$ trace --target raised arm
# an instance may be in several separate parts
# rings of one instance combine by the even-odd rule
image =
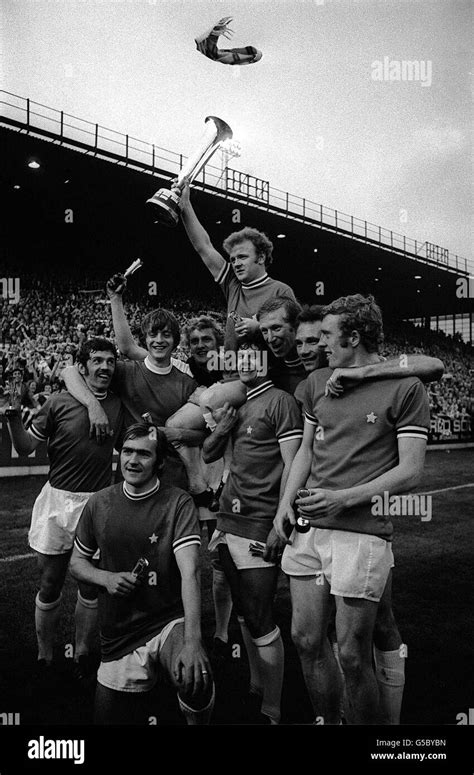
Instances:
[[[117,345],[121,353],[130,359],[143,361],[147,355],[147,350],[139,346],[135,341],[132,335],[125,313],[123,305],[123,293],[126,287],[126,278],[120,274],[116,274],[106,283],[107,294],[110,300],[114,331]]]
[[[208,234],[199,221],[193,208],[190,201],[189,185],[186,181],[182,189],[174,189],[176,193],[180,196],[181,216],[187,234],[192,245],[198,253],[215,280],[218,278],[226,262],[222,255],[215,249],[211,242]]]
[[[7,418],[11,438],[15,449],[19,455],[28,455],[32,453],[40,443],[40,440],[31,435],[24,427],[21,417],[21,411],[18,409],[7,409],[5,413]]]

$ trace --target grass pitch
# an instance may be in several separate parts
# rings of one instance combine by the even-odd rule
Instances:
[[[403,640],[407,644],[406,681],[402,718],[403,724],[456,724],[456,715],[467,712],[472,702],[469,680],[473,600],[469,582],[472,565],[474,499],[474,485],[473,450],[428,452],[423,480],[417,492],[432,492],[432,519],[423,522],[419,517],[395,517],[394,551],[396,563],[393,584],[394,611]],[[32,692],[32,672],[36,658],[36,643],[34,629],[34,602],[38,579],[35,559],[29,556],[27,535],[32,505],[45,480],[42,476],[0,479],[0,620],[0,682],[1,712],[20,712],[22,724],[90,724],[92,719],[93,685],[79,693],[67,679],[67,646],[73,642],[73,616],[76,592],[75,580],[68,576],[63,594],[63,615],[57,643],[57,656],[64,661],[64,682],[49,696],[39,697]],[[312,720],[312,713],[300,672],[299,663],[290,638],[290,603],[287,579],[281,574],[275,605],[276,619],[282,631],[286,652],[286,663],[282,710],[284,723],[304,723]],[[244,723],[243,699],[248,687],[248,669],[237,623],[233,616],[230,628],[230,641],[234,646],[234,655],[223,668],[216,670],[217,697],[214,724]],[[207,553],[203,548],[203,624],[205,637],[211,639],[213,632],[213,610],[211,590],[211,571]],[[161,724],[183,724],[170,692],[161,686],[161,699],[156,714]]]

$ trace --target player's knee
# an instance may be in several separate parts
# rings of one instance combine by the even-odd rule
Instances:
[[[259,638],[266,635],[275,629],[275,625],[273,619],[272,611],[263,609],[257,606],[245,612],[245,622],[252,637],[253,638]]]
[[[54,576],[44,575],[44,573],[41,577],[39,592],[39,600],[43,603],[52,603],[60,597],[63,586],[62,579],[59,579]]]
[[[364,651],[360,646],[357,640],[355,640],[343,644],[339,643],[339,658],[344,675],[351,676],[354,680],[361,674],[367,665],[371,663],[371,657],[367,655],[364,655]]]
[[[320,634],[313,629],[312,630],[303,628],[298,622],[292,622],[291,634],[293,642],[297,650],[300,655],[310,655],[315,658],[322,654],[324,645],[323,639]]]
[[[50,603],[58,599],[61,593],[64,582],[64,578],[62,574],[57,574],[53,569],[44,569],[41,575],[39,590],[39,599],[45,603]]]

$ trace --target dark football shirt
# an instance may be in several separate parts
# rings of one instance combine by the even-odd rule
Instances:
[[[186,546],[200,545],[200,534],[196,509],[190,496],[179,488],[161,484],[148,493],[136,496],[128,495],[123,482],[92,495],[83,510],[76,532],[75,545],[79,552],[90,558],[100,549],[99,568],[112,572],[132,571],[138,559],[144,556],[149,562],[143,585],[128,598],[113,597],[102,588],[99,597],[99,612],[102,658],[105,662],[118,659],[151,639],[169,622],[184,615],[181,593],[181,576],[174,554]]]
[[[148,360],[118,362],[112,382],[113,389],[121,398],[127,410],[126,422],[128,426],[135,422],[143,422],[142,415],[146,412],[150,413],[153,422],[163,427],[167,419],[185,404],[197,386],[186,363],[172,358],[170,371],[166,374],[156,373],[148,363]],[[167,444],[167,452],[162,479],[178,486],[187,487],[187,477],[184,464],[172,444]]]
[[[345,489],[369,482],[398,465],[399,461],[397,439],[414,437],[427,440],[430,416],[427,392],[418,378],[367,380],[363,382],[345,381],[343,393],[337,397],[325,396],[325,385],[333,370],[325,367],[312,372],[307,379],[303,407],[306,421],[315,427],[311,471],[306,486],[332,490]],[[372,534],[388,540],[392,538],[393,526],[388,516],[373,516],[371,504],[349,508],[338,516],[320,518],[317,527]]]
[[[122,432],[123,408],[120,399],[110,391],[106,398],[99,400],[108,417],[113,431],[113,436],[108,436],[103,444],[98,445],[95,439],[89,439],[90,425],[87,409],[65,390],[50,397],[33,420],[28,432],[36,439],[48,442],[47,448],[50,461],[49,482],[55,488],[72,492],[94,492],[111,484],[112,475],[112,458],[114,448]]]
[[[224,341],[224,350],[238,350],[238,340],[235,332],[234,321],[228,314],[235,312],[242,317],[254,318],[261,307],[267,300],[277,297],[284,297],[296,301],[292,288],[282,282],[275,279],[266,274],[250,283],[243,283],[238,280],[230,264],[226,262],[216,280],[223,292],[227,302],[227,320]]]
[[[303,438],[301,413],[293,397],[276,387],[268,380],[248,390],[246,403],[239,409],[238,419],[232,430],[233,451],[230,472],[220,500],[220,509],[217,521],[218,529],[240,536],[266,542],[278,506],[280,486],[284,466],[279,445],[290,440]]]

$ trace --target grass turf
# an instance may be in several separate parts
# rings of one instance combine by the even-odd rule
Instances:
[[[472,699],[469,684],[469,647],[473,640],[471,590],[469,581],[472,564],[474,486],[434,494],[432,520],[423,522],[417,517],[395,517],[393,603],[396,619],[408,652],[402,722],[406,724],[456,724],[456,714],[467,712]],[[72,642],[76,583],[68,576],[63,594],[63,615],[57,641],[57,657],[64,660],[63,680],[52,694],[40,696],[32,692],[36,650],[34,627],[34,603],[38,577],[34,558],[12,559],[29,552],[27,535],[32,505],[45,480],[42,476],[0,479],[0,617],[3,623],[0,634],[0,693],[3,712],[21,712],[21,724],[91,724],[93,685],[79,693],[68,680],[69,661],[65,659],[66,646]],[[291,609],[287,579],[281,574],[275,602],[275,614],[285,642],[285,677],[282,707],[284,723],[311,722],[312,713],[301,676],[298,660],[290,636]],[[230,629],[230,643],[235,644],[234,655],[222,669],[216,668],[217,698],[213,724],[245,723],[245,713],[243,704],[248,684],[247,662],[237,623],[233,616]],[[424,475],[418,490],[424,493],[474,482],[473,450],[428,452]],[[172,693],[164,686],[151,695],[151,714],[164,724],[182,724]],[[211,588],[211,570],[207,553],[202,549],[203,627],[206,639],[212,639],[213,611]]]

